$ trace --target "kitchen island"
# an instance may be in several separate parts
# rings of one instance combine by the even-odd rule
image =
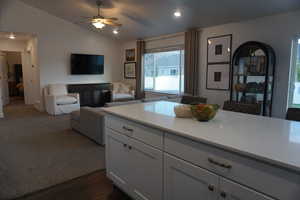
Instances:
[[[176,118],[173,109],[177,103],[162,101],[128,105],[103,109],[107,114],[105,122],[106,130],[106,145],[107,175],[115,184],[135,199],[172,200],[187,199],[191,200],[196,199],[208,200],[213,199],[230,199],[253,200],[278,199],[287,200],[300,199],[300,123],[284,120],[224,111],[219,111],[215,119],[209,122],[201,122],[191,119]]]

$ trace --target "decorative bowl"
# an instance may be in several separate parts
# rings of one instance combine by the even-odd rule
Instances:
[[[196,105],[192,105],[191,108],[192,113],[193,117],[199,121],[208,121],[212,120],[215,116],[219,108],[219,105],[215,104],[200,104]]]

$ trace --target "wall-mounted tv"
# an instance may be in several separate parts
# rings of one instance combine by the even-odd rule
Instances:
[[[71,74],[76,75],[82,75],[87,74],[85,75],[94,74],[104,74],[104,56],[102,55],[97,55],[77,54],[71,54]]]

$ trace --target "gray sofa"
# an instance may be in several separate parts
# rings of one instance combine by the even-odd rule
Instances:
[[[105,145],[104,124],[104,112],[99,108],[85,107],[81,107],[79,111],[75,111],[71,113],[71,125],[72,129],[88,137],[93,140],[97,143],[101,145]],[[119,106],[123,105],[140,103],[144,102],[163,101],[161,100],[175,102],[187,104],[192,103],[206,103],[206,99],[201,97],[181,96],[173,96],[166,97],[168,96],[155,97],[139,100],[128,101],[116,102],[106,103],[105,107]]]
[[[71,113],[71,128],[76,131],[88,137],[93,140],[97,143],[101,145],[104,145],[104,135],[103,137],[104,129],[104,114],[99,108],[85,107],[81,107],[79,111],[75,111]]]
[[[81,107],[79,111],[75,111],[71,113],[71,128],[76,131],[84,135],[93,140],[97,143],[101,145],[105,145],[104,124],[104,117],[105,113],[100,109],[102,108],[86,107]],[[124,105],[129,104],[139,103],[142,102],[137,100],[136,101],[120,102],[116,102],[108,103],[104,106],[108,107]]]

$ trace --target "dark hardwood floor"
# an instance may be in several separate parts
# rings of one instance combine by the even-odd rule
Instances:
[[[106,177],[105,171],[99,171],[73,180],[72,180],[35,193],[16,199],[17,200],[130,200],[130,198],[117,188],[113,186],[112,182]]]

